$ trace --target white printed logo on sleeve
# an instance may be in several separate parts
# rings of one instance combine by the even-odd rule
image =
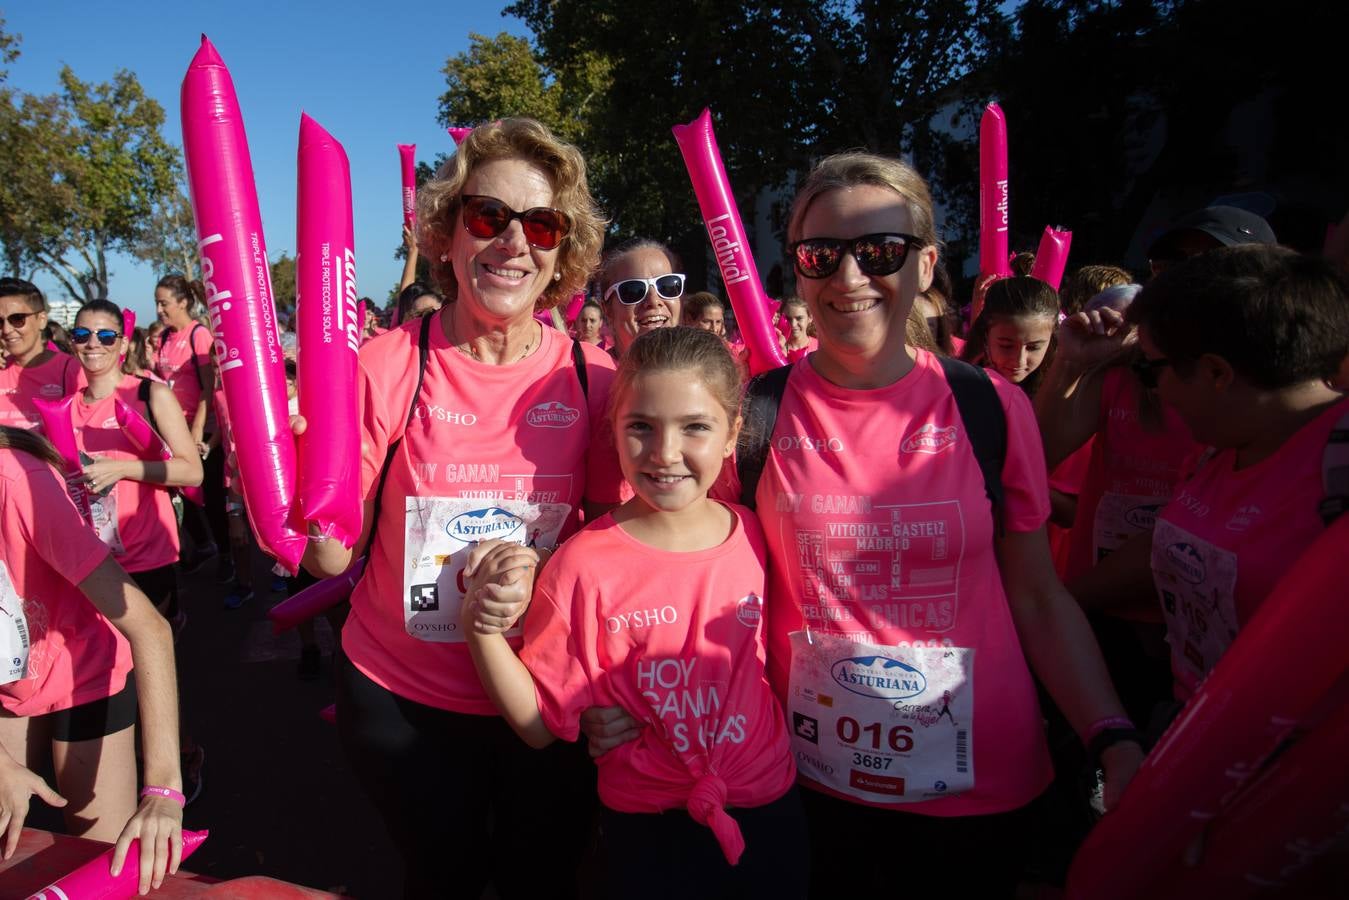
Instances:
[[[974,787],[973,744],[973,649],[949,647],[879,647],[819,633],[791,633],[792,659],[788,698],[794,756],[800,773],[839,793],[880,804],[911,803],[951,796]]]
[[[1158,521],[1152,544],[1152,568],[1167,625],[1167,639],[1177,671],[1196,683],[1210,672],[1235,638],[1238,628],[1235,600],[1238,560],[1232,552],[1216,546],[1167,521]]]
[[[7,684],[24,678],[27,673],[30,643],[29,631],[24,611],[24,602],[17,594],[4,561],[0,559],[0,684]]]
[[[404,616],[406,633],[419,639],[436,642],[461,642],[460,607],[466,587],[464,572],[469,550],[477,543],[497,539],[537,548],[553,547],[571,511],[570,504],[498,499],[431,497],[407,497],[405,524]],[[506,634],[519,635],[522,630],[518,625]]]
[[[1153,530],[1159,511],[1169,501],[1163,497],[1129,495],[1106,492],[1100,498],[1093,521],[1093,565],[1120,547],[1135,535]]]

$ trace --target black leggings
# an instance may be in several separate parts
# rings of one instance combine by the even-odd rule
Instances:
[[[846,891],[849,896],[892,895],[901,884],[903,894],[911,896],[966,896],[988,900],[1014,897],[1023,867],[1028,827],[1028,807],[1000,814],[953,817],[930,816],[893,809],[871,807],[831,797],[807,788],[801,791],[809,824],[812,852],[811,897],[832,898]]]
[[[214,447],[203,462],[203,475],[202,488],[204,507],[199,507],[184,499],[183,525],[197,549],[213,542],[224,553],[229,546],[229,528],[225,505],[226,501],[226,491],[224,486],[225,452],[223,444]]]
[[[671,810],[656,814],[624,813],[600,807],[600,865],[605,889],[598,895],[606,900],[657,900],[766,898],[770,900],[805,899],[809,882],[810,852],[805,816],[798,790],[794,785],[783,797],[761,807],[728,809],[740,827],[746,847],[736,867],[729,865],[711,829],[694,821],[685,810]]]
[[[338,664],[337,724],[343,748],[363,788],[380,813],[404,861],[404,897],[478,898],[490,881],[502,899],[578,896],[578,871],[589,851],[596,803],[595,771],[581,745],[558,742],[541,752],[530,749],[500,717],[459,714],[412,702],[378,686],[342,655]]]

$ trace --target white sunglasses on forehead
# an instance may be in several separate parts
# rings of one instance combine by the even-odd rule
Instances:
[[[658,296],[666,300],[674,300],[682,297],[686,275],[679,273],[673,273],[649,278],[635,278],[622,280],[610,286],[604,295],[606,300],[615,293],[620,301],[626,305],[634,305],[640,303],[646,296],[649,288],[654,288]]]

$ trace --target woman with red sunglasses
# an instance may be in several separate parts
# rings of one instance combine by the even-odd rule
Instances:
[[[534,753],[518,740],[484,691],[464,642],[459,615],[469,551],[477,541],[500,537],[522,544],[517,564],[497,574],[500,585],[516,585],[520,602],[491,610],[518,649],[520,632],[512,627],[532,587],[534,568],[562,540],[618,502],[621,479],[606,412],[614,365],[605,352],[538,323],[533,314],[564,302],[584,287],[597,262],[605,224],[588,191],[583,157],[533,119],[508,119],[475,128],[418,198],[418,243],[447,302],[440,310],[404,324],[362,346],[359,365],[366,533],[353,549],[311,539],[304,566],[317,576],[341,573],[363,552],[369,560],[352,597],[338,673],[338,727],[344,749],[404,856],[406,897],[477,896],[490,880],[501,897],[561,896],[569,892],[586,837],[594,794],[592,766],[570,743]]]
[[[77,389],[81,382],[80,366],[71,356],[47,348],[42,334],[47,323],[47,307],[43,295],[35,285],[22,279],[7,277],[0,279],[0,332],[7,363],[0,371],[0,424],[25,429],[40,429],[41,421],[33,402],[35,398],[58,399]]]
[[[1028,399],[1014,385],[908,345],[905,326],[918,294],[929,287],[939,251],[928,187],[908,164],[862,152],[825,158],[805,180],[793,205],[788,231],[799,293],[814,320],[819,349],[791,365],[755,491],[743,493],[738,471],[725,473],[718,496],[752,501],[764,526],[770,557],[767,621],[767,673],[785,708],[810,827],[812,896],[892,891],[901,882],[909,894],[960,889],[974,897],[1011,897],[1021,870],[1026,807],[1049,785],[1051,770],[1031,668],[1078,729],[1104,756],[1107,803],[1112,803],[1143,759],[1111,686],[1085,620],[1053,571],[1043,528],[1050,509],[1043,455]],[[952,390],[957,378],[993,417],[1001,450],[1001,502],[992,503],[967,420]]]

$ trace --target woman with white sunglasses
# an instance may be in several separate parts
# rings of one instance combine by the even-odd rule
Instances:
[[[364,533],[352,549],[312,537],[304,566],[315,575],[337,575],[363,552],[369,558],[341,636],[345,656],[338,665],[338,730],[345,751],[404,858],[406,897],[478,897],[490,881],[501,898],[569,895],[594,805],[593,768],[572,743],[532,752],[500,717],[478,678],[464,638],[459,612],[467,578],[478,573],[474,545],[497,537],[523,545],[488,576],[527,601],[541,555],[578,529],[582,508],[589,522],[617,504],[622,480],[606,414],[615,365],[605,352],[538,323],[534,312],[553,308],[583,288],[597,264],[605,224],[589,193],[581,154],[531,119],[507,119],[475,128],[433,180],[418,191],[418,243],[446,300],[442,309],[405,323],[361,347],[359,367]],[[524,602],[482,605],[518,650],[521,632],[513,627]]]
[[[610,351],[617,360],[639,335],[660,328],[680,325],[685,277],[678,257],[664,244],[649,239],[637,239],[621,245],[608,253],[600,272],[599,280],[604,312],[615,339],[615,347]]]

